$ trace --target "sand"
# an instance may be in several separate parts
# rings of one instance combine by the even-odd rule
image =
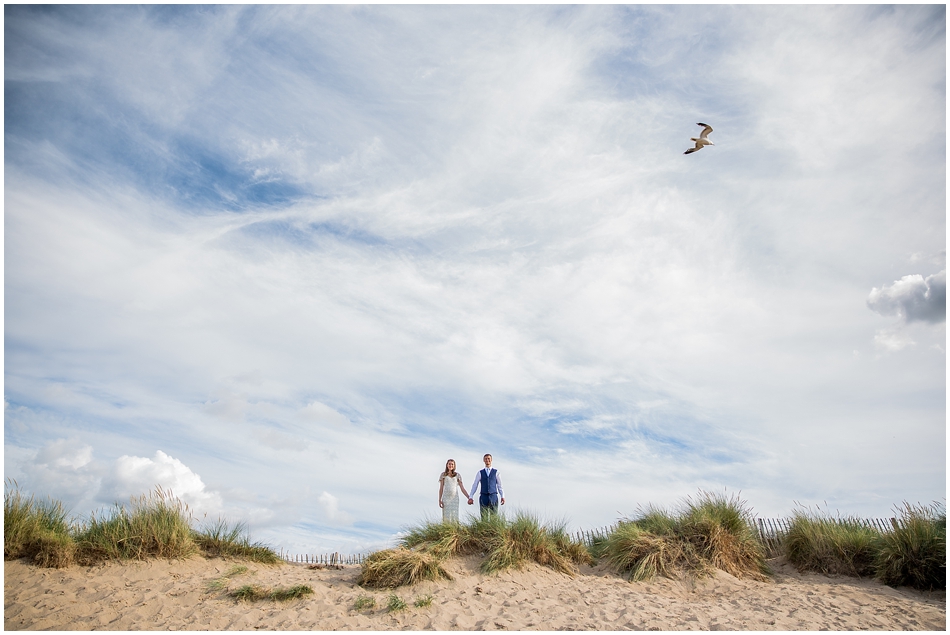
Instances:
[[[479,573],[477,559],[452,560],[447,565],[455,580],[399,588],[394,591],[409,607],[393,613],[387,609],[388,590],[369,591],[356,586],[359,566],[314,570],[304,565],[269,566],[230,560],[195,558],[184,561],[158,560],[45,570],[17,560],[4,563],[4,627],[8,630],[425,630],[827,630],[946,630],[945,593],[922,593],[907,589],[893,589],[870,580],[799,573],[782,561],[773,561],[775,580],[767,582],[740,580],[722,572],[701,580],[658,579],[645,583],[629,583],[602,567],[584,567],[574,579],[537,565],[493,575]],[[226,592],[249,583],[271,587],[307,584],[316,592],[304,598],[285,602],[270,600],[250,602],[234,600]],[[214,590],[208,586],[238,564],[247,565],[247,572],[227,578],[227,588]],[[353,607],[360,594],[374,597],[377,607],[358,611]],[[416,598],[432,595],[430,607],[413,607]]]

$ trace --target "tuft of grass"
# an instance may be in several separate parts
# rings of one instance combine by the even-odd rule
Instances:
[[[905,502],[897,511],[900,517],[897,529],[887,533],[882,537],[874,560],[875,576],[882,582],[891,586],[908,586],[922,590],[946,590],[946,507],[937,503],[930,506],[913,505]]]
[[[783,540],[784,555],[796,568],[826,574],[838,574],[854,576],[865,576],[873,574],[875,556],[882,538],[881,532],[862,523],[859,519],[850,517],[834,517],[819,510],[800,509],[794,511],[789,529]]]
[[[287,601],[301,598],[307,595],[315,593],[312,587],[308,585],[297,585],[287,588],[278,588],[271,591],[268,597],[276,601]]]
[[[400,542],[401,546],[408,549],[418,549],[426,551],[440,558],[476,553],[480,548],[471,526],[458,523],[447,523],[427,521],[420,526],[410,528]]]
[[[434,554],[423,551],[415,551],[400,547],[400,548],[383,550],[372,554],[363,562],[361,573],[356,584],[372,588],[393,588],[404,585],[410,585],[422,580],[452,579],[451,575],[441,566],[441,559]]]
[[[483,571],[492,572],[509,568],[522,568],[527,562],[535,562],[569,575],[576,573],[576,564],[581,563],[590,564],[594,561],[585,546],[570,539],[563,523],[552,526],[543,526],[534,515],[519,512],[512,521],[501,514],[490,514],[483,518],[475,518],[466,524],[428,522],[418,527],[409,529],[401,542],[403,548],[429,553],[440,559],[457,555],[482,554],[487,556],[482,565]]]
[[[246,524],[240,523],[232,525],[225,520],[220,518],[203,530],[193,532],[193,538],[198,547],[208,556],[217,557],[227,556],[238,557],[264,564],[277,564],[281,562],[280,557],[271,549],[261,543],[252,543],[246,533]]]
[[[376,605],[376,601],[374,597],[360,594],[357,598],[353,607],[357,610],[361,610],[374,608]]]
[[[208,591],[219,591],[228,587],[228,578],[234,577],[248,572],[248,567],[243,565],[233,565],[229,570],[220,577],[211,581],[208,585]]]
[[[657,575],[672,577],[678,564],[686,559],[683,552],[686,545],[672,534],[666,535],[657,535],[642,527],[637,522],[621,522],[617,527],[603,542],[601,557],[617,571],[635,581],[647,580]]]
[[[243,574],[248,572],[248,567],[244,565],[234,565],[223,575],[226,577],[232,577]]]
[[[696,498],[685,498],[678,511],[667,511],[652,505],[641,511],[634,519],[621,521],[611,534],[595,546],[595,552],[618,571],[632,580],[646,580],[658,575],[672,577],[681,571],[702,576],[717,568],[738,577],[764,579],[768,571],[765,560],[765,551],[756,534],[751,513],[744,501],[735,496],[700,491]]]
[[[30,558],[38,566],[62,568],[68,566],[75,560],[76,545],[72,535],[72,529],[65,506],[60,502],[52,499],[36,500],[33,496],[25,497],[20,491],[16,481],[9,480],[5,482],[4,503],[4,559]]]
[[[590,557],[586,550],[573,551],[570,540],[566,537],[563,526],[557,526],[552,529],[542,525],[535,516],[520,512],[511,522],[500,515],[488,515],[481,526],[488,551],[488,556],[481,568],[486,572],[492,572],[510,568],[522,568],[529,562],[534,562],[572,576],[577,572],[573,555],[582,553]]]
[[[427,608],[431,606],[433,599],[433,595],[427,595],[416,598],[414,602],[414,606],[418,608]]]
[[[262,587],[255,585],[244,585],[229,593],[230,596],[243,601],[253,601],[261,599],[267,596],[267,591]]]
[[[151,557],[176,558],[185,558],[197,552],[190,525],[191,515],[186,505],[166,490],[157,487],[151,494],[132,498],[128,507],[117,504],[110,514],[100,518],[93,514],[77,537],[80,563],[87,564],[102,560],[139,560]]]
[[[394,593],[391,593],[388,598],[387,603],[387,607],[390,612],[396,612],[404,610],[407,608],[406,602],[402,600],[399,596]]]
[[[766,563],[764,546],[759,541],[752,514],[746,503],[737,497],[701,491],[695,500],[687,499],[680,517],[679,533],[687,539],[692,549],[686,551],[693,553],[698,564],[719,569],[739,578],[747,577],[763,579],[769,571]]]
[[[314,593],[312,587],[305,585],[297,585],[287,588],[283,588],[279,587],[271,590],[257,585],[245,585],[229,593],[230,596],[242,601],[256,601],[268,599],[278,601],[286,601],[303,597]]]

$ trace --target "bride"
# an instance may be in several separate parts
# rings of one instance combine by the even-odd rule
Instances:
[[[466,499],[469,497],[467,492],[462,482],[461,476],[456,471],[456,463],[454,459],[449,459],[446,463],[445,470],[440,476],[439,501],[439,505],[442,510],[442,521],[446,523],[450,522],[459,523],[459,504],[458,489],[460,488]]]

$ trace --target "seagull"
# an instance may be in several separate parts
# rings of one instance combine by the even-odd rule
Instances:
[[[705,127],[698,138],[691,138],[690,140],[695,142],[695,147],[691,148],[683,153],[687,154],[698,151],[707,145],[715,145],[710,141],[708,139],[708,134],[713,131],[713,128],[707,124],[703,123],[697,123],[697,125]]]

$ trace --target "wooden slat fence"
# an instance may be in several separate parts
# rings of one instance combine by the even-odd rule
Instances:
[[[617,524],[588,530],[580,530],[569,535],[575,542],[584,544],[588,547],[593,546],[596,541],[605,539],[616,529]]]
[[[320,564],[328,566],[362,564],[369,554],[342,554],[338,553],[312,554],[293,554],[281,552],[280,557],[287,562],[307,564]],[[791,518],[755,518],[755,524],[759,538],[769,551],[773,552],[778,549],[791,524]],[[598,528],[574,531],[568,535],[575,541],[590,547],[596,542],[604,539],[617,528],[617,524]],[[885,533],[899,527],[898,519],[893,518],[878,518],[856,519],[867,526]]]
[[[785,518],[756,518],[756,525],[759,537],[769,551],[774,553],[780,546],[782,540],[789,531],[791,524],[791,519]],[[898,528],[899,524],[897,518],[892,517],[888,519],[878,518],[854,519],[868,527],[886,533]]]
[[[284,561],[292,563],[313,564],[320,564],[329,566],[358,564],[362,564],[364,560],[368,557],[368,554],[341,554],[337,552],[333,553],[317,554],[293,554],[281,552],[279,555]]]

